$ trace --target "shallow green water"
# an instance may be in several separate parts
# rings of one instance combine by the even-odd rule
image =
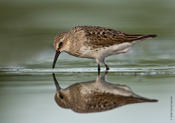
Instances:
[[[165,122],[171,122],[170,117],[170,98],[174,93],[174,81],[175,77],[166,75],[162,76],[158,75],[150,76],[144,76],[122,75],[115,73],[109,73],[107,77],[110,82],[116,84],[120,84],[129,86],[134,92],[144,97],[157,99],[160,101],[156,103],[147,103],[133,104],[125,106],[109,111],[101,113],[83,114],[74,113],[73,111],[66,109],[61,108],[57,106],[54,100],[54,96],[56,92],[51,75],[8,75],[1,77],[0,90],[0,94],[1,100],[0,104],[1,108],[1,113],[0,117],[1,121],[6,122],[96,122],[96,121],[104,123],[108,121],[113,122],[119,121],[124,123],[131,122],[154,122],[158,121]],[[96,74],[92,73],[60,73],[56,75],[61,87],[64,88],[74,83],[88,81],[96,79]]]
[[[43,122],[120,122],[126,123],[133,122],[165,122],[169,123],[174,122],[174,117],[171,121],[170,112],[170,97],[172,96],[174,102],[175,94],[174,88],[175,86],[175,40],[175,18],[174,14],[175,10],[175,1],[171,0],[121,0],[87,0],[89,1],[74,0],[70,1],[66,0],[32,0],[28,1],[18,0],[1,0],[0,3],[0,88],[0,121],[4,123]],[[128,105],[109,111],[101,113],[85,114],[80,114],[58,107],[54,101],[55,87],[51,75],[52,72],[56,72],[58,80],[63,88],[77,82],[83,82],[96,79],[96,64],[94,60],[76,58],[63,53],[57,62],[56,69],[50,69],[54,55],[54,50],[52,44],[54,36],[59,32],[66,31],[76,25],[95,25],[109,27],[125,32],[131,33],[158,34],[157,38],[144,41],[135,45],[128,53],[110,57],[106,60],[111,68],[107,79],[112,83],[128,85],[134,92],[145,97],[158,99],[159,103],[147,103]]]

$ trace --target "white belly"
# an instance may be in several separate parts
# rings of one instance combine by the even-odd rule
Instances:
[[[129,43],[121,43],[123,44],[118,44],[111,46],[107,47],[103,47],[96,50],[94,48],[94,50],[89,47],[85,46],[81,47],[80,49],[81,55],[79,57],[93,58],[98,59],[101,61],[102,60],[106,57],[111,55],[123,53],[128,51],[128,50],[131,46],[133,44]]]
[[[102,57],[99,59],[103,58],[102,59],[108,56],[116,54],[124,53],[128,51],[132,44],[133,43],[123,43],[121,44],[117,45],[119,44],[117,44],[109,47],[101,48],[101,50],[99,50],[99,57]]]

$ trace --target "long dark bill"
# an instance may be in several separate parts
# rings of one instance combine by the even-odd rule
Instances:
[[[53,63],[52,68],[55,68],[55,65],[58,58],[61,52],[60,51],[56,51]]]
[[[53,78],[56,88],[57,92],[58,91],[62,88],[59,86],[59,84],[54,73],[52,73]]]

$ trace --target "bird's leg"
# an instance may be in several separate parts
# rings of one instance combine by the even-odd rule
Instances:
[[[96,60],[98,67],[98,75],[100,75],[100,63],[99,59],[96,59]]]
[[[98,64],[98,75],[100,75],[100,64]]]
[[[108,72],[108,70],[106,70],[104,74],[104,76],[107,76]]]
[[[107,71],[109,70],[109,66],[105,63],[105,59],[104,58],[103,62],[106,68],[106,72]]]
[[[106,68],[106,72],[107,71],[109,70],[109,66],[105,63],[104,64]]]
[[[105,71],[105,72],[101,78],[103,81],[107,81],[106,77],[107,78],[108,71]]]

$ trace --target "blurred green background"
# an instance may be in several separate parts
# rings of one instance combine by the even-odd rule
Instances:
[[[34,68],[38,67],[41,68],[49,68],[54,57],[53,40],[55,36],[58,32],[67,31],[73,27],[79,25],[94,25],[107,27],[129,33],[157,34],[159,36],[155,39],[149,40],[137,44],[129,54],[116,56],[115,57],[116,62],[121,62],[127,61],[138,62],[142,60],[153,60],[153,62],[170,64],[174,62],[175,54],[174,46],[175,46],[174,38],[175,28],[175,1],[171,0],[123,0],[86,0],[88,1],[80,0],[7,0],[0,0],[0,67],[27,67],[27,65],[35,65]],[[69,61],[70,56],[66,55],[62,55],[61,61]],[[81,61],[81,59],[71,57],[71,61],[76,60]],[[95,66],[94,62],[92,66]],[[87,65],[91,66],[91,64]]]

